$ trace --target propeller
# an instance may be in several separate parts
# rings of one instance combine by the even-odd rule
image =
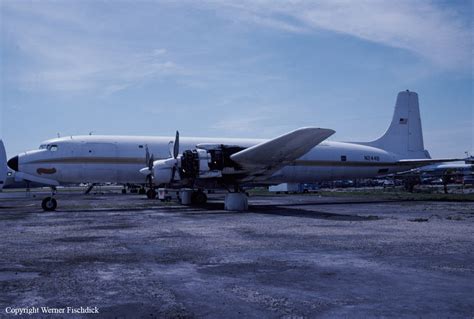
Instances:
[[[176,134],[173,149],[173,158],[176,160],[174,165],[173,165],[171,177],[170,182],[171,184],[174,179],[177,169],[178,162],[177,159],[179,152],[179,131],[176,131]]]
[[[179,131],[176,131],[175,141],[174,144],[173,153],[173,157],[176,159],[178,157],[179,149]]]
[[[154,156],[149,151],[148,146],[146,146],[146,167],[142,168],[139,172],[146,176],[147,180],[151,187],[153,187],[153,183],[159,184],[172,184],[175,178],[176,172],[178,169],[179,141],[179,133],[180,132],[176,131],[176,136],[174,142],[170,141],[169,146],[173,143],[173,151],[170,147],[170,157],[167,159],[154,160]]]
[[[145,147],[145,165],[147,166],[139,171],[143,174],[146,175],[146,181],[149,185],[150,188],[154,187],[153,186],[153,179],[152,181],[153,173],[153,168],[154,156],[152,153],[150,156],[150,154],[148,146],[147,144]]]

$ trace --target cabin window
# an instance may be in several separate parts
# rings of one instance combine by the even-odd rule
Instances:
[[[341,161],[345,162],[346,160],[347,162],[347,156],[346,155],[342,155],[341,157]]]

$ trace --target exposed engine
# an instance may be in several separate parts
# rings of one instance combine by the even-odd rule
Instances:
[[[175,158],[171,158],[163,160],[158,160],[153,163],[153,169],[154,181],[155,185],[168,184],[179,182],[181,186],[187,185],[192,186],[198,180],[204,179],[209,180],[217,180],[223,178],[225,174],[230,175],[238,173],[239,165],[231,160],[230,156],[244,149],[243,147],[219,145],[211,144],[213,145],[198,145],[196,149],[183,151],[183,153]]]

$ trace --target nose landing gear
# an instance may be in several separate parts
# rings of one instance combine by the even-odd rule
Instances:
[[[44,211],[55,211],[57,207],[57,202],[55,198],[53,197],[47,197],[43,199],[42,203],[42,207]]]
[[[57,201],[54,197],[56,193],[56,189],[57,188],[53,187],[51,189],[51,196],[45,197],[42,202],[42,209],[45,211],[55,211],[57,207]]]

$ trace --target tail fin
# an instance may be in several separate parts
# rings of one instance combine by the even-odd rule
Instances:
[[[394,113],[391,124],[383,136],[372,142],[364,143],[366,145],[377,147],[402,156],[402,158],[415,158],[417,159],[430,158],[429,153],[424,148],[423,138],[418,98],[418,93],[407,91],[398,92]]]

